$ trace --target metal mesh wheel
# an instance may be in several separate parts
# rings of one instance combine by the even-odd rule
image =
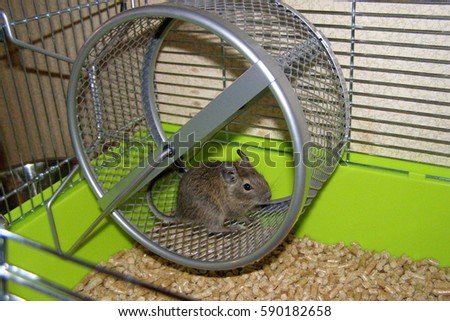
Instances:
[[[348,107],[345,86],[339,67],[326,41],[303,17],[289,7],[274,1],[177,1],[172,4],[136,8],[117,15],[99,28],[80,50],[72,71],[68,95],[69,123],[74,147],[84,175],[99,199],[99,204],[105,213],[113,210],[113,217],[135,239],[154,252],[177,263],[203,269],[228,269],[246,265],[266,255],[282,241],[295,223],[299,213],[306,208],[335,168],[348,134]],[[153,204],[164,212],[174,212],[176,205],[176,196],[181,173],[174,166],[180,159],[191,165],[207,158],[231,159],[238,147],[245,150],[254,165],[268,180],[273,193],[273,203],[251,214],[256,220],[246,224],[243,231],[230,234],[208,233],[204,226],[185,223],[171,224],[159,221],[149,209],[146,200],[147,185],[151,182]],[[241,224],[230,220],[227,225]]]

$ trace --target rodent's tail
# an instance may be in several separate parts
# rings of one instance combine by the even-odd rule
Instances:
[[[152,195],[151,191],[152,183],[149,183],[146,195],[147,204],[154,215],[159,219],[165,222],[169,223],[178,221],[178,218],[174,215],[167,215],[161,212],[160,211],[154,204],[152,199]]]

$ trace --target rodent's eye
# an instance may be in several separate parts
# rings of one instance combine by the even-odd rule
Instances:
[[[247,183],[243,185],[243,188],[247,191],[249,191],[253,189],[253,187],[249,184]]]

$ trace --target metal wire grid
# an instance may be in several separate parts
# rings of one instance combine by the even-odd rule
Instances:
[[[222,235],[210,235],[204,227],[187,223],[169,224],[158,221],[148,222],[148,215],[136,215],[131,220],[135,225],[143,227],[145,232],[152,241],[172,252],[197,260],[213,262],[230,261],[250,254],[267,242],[283,221],[289,206],[289,201],[283,201],[266,207],[250,215],[255,221],[245,224],[245,233]],[[177,171],[172,169],[163,174],[152,186],[152,196],[154,205],[163,213],[174,213],[176,209],[176,200],[180,175]],[[138,200],[145,200],[145,195],[137,195]],[[225,225],[236,225],[236,222],[228,221]]]
[[[104,191],[108,191],[142,161],[141,155],[147,154],[152,150],[154,138],[149,133],[140,97],[141,81],[140,73],[144,56],[152,36],[156,31],[163,20],[157,19],[139,19],[119,25],[100,39],[90,51],[86,60],[78,86],[77,101],[77,114],[79,131],[86,154],[94,170],[97,181]],[[174,224],[168,225],[155,220],[146,203],[145,189],[130,198],[118,207],[118,212],[159,247],[197,260],[218,261],[237,259],[251,253],[266,242],[278,228],[287,212],[289,201],[269,206],[254,214],[256,221],[246,226],[246,232],[235,235],[221,235],[211,236],[203,226],[194,226],[187,224]],[[154,202],[159,205],[164,201],[164,212],[170,203],[169,210],[173,210],[179,177],[172,173],[169,177],[161,176],[153,186]],[[191,58],[195,60],[195,52],[190,52]],[[201,38],[205,40],[205,32],[201,31]],[[213,43],[222,45],[216,38]],[[174,82],[174,86],[178,87],[179,82]],[[200,48],[206,48],[204,43]],[[158,91],[158,97],[163,95]],[[237,224],[235,221],[227,224]],[[178,112],[172,110],[173,115]],[[191,103],[186,106],[196,105]]]
[[[311,156],[314,161],[313,172],[309,198],[305,204],[308,205],[334,170],[343,149],[343,142],[347,139],[349,122],[348,98],[344,89],[341,84],[340,72],[336,67],[337,62],[332,59],[325,50],[326,43],[319,41],[320,34],[314,34],[308,22],[299,17],[288,7],[276,1],[260,1],[256,2],[242,1],[218,1],[178,0],[173,2],[195,6],[218,14],[244,31],[261,45],[282,67],[301,103],[313,142],[322,152]],[[264,136],[269,133],[270,138],[284,140],[289,140],[287,129],[279,109],[271,97],[266,97],[261,105],[261,101],[255,103],[254,108],[231,123],[227,130],[229,134],[242,133]],[[177,68],[176,52],[171,52],[170,64]],[[168,93],[166,87],[164,93],[169,97],[177,95],[177,92]],[[205,97],[200,94],[195,98],[207,101],[209,97]],[[195,80],[196,74],[186,72],[190,78]],[[225,88],[217,87],[220,92]],[[224,72],[225,77],[230,75]],[[228,66],[224,65],[222,71]],[[158,93],[158,81],[156,83]],[[195,46],[201,45],[197,42]]]
[[[448,2],[432,3],[409,1],[389,5],[389,12],[385,6],[357,1],[346,1],[332,7],[310,2],[300,2],[297,8],[310,19],[329,39],[344,71],[348,84],[350,98],[352,102],[351,131],[347,161],[371,165],[370,159],[363,161],[355,157],[361,154],[373,155],[446,167],[450,166],[449,148],[450,142],[450,60],[449,56],[450,48],[450,6]]]
[[[179,224],[175,225],[171,224],[156,223],[149,236],[152,240],[164,248],[172,252],[195,260],[211,262],[223,262],[235,260],[250,255],[263,246],[272,236],[282,222],[287,208],[286,204],[278,204],[252,214],[251,216],[256,219],[255,223],[247,224],[244,233],[223,235],[210,235],[200,226],[195,226],[188,224]]]
[[[179,125],[183,125],[226,88],[249,67],[249,63],[233,48],[211,33],[192,24],[180,22],[173,27],[165,39],[158,58],[155,71],[155,88],[161,121]],[[256,116],[262,116],[261,112],[251,118],[240,122],[236,121],[229,125],[235,128],[242,128],[249,123],[256,122]],[[245,117],[252,117],[249,112]]]
[[[78,108],[77,115],[80,134],[87,156],[94,168],[98,182],[105,192],[110,189],[133,169],[139,165],[143,159],[142,155],[150,153],[154,146],[153,138],[150,134],[142,107],[141,96],[141,74],[143,58],[152,35],[160,25],[163,19],[140,19],[119,26],[104,36],[90,52],[78,88]]]
[[[165,22],[159,18],[141,18],[122,23],[101,37],[89,50],[78,86],[77,101],[78,126],[83,148],[95,172],[95,178],[104,191],[108,191],[141,162],[128,152],[135,147],[141,147],[158,139],[149,135],[140,96],[142,64],[148,64],[146,53],[152,37]],[[342,143],[347,134],[348,112],[345,91],[341,85],[336,63],[308,25],[289,9],[274,2],[261,2],[256,5],[252,2],[235,1],[225,3],[217,2],[218,12],[235,23],[242,22],[242,28],[252,30],[251,35],[273,52],[303,102],[316,148],[316,167],[313,172],[308,205],[334,169],[338,159],[326,149],[331,149]],[[194,25],[182,22],[172,27],[166,35],[155,66],[155,84],[156,102],[161,121],[177,125],[183,125],[249,68],[249,64],[238,51],[225,43],[217,36]],[[148,236],[155,246],[189,258],[211,262],[232,261],[252,253],[272,237],[284,220],[289,207],[289,200],[268,206],[255,213],[256,222],[246,226],[246,232],[233,235],[211,235],[202,227],[187,224],[167,225],[156,220],[145,204],[145,190],[125,201],[117,211],[142,233]],[[257,132],[275,136],[280,133],[287,134],[287,126],[275,100],[268,92],[262,99],[248,107],[247,111],[224,128],[219,135],[221,139],[235,135],[257,136]],[[172,204],[176,201],[176,193],[168,195],[167,188],[172,189],[169,184],[154,184],[155,203],[161,203],[157,196],[162,196]],[[107,159],[113,153],[122,160],[113,166],[109,166]],[[205,83],[206,76],[215,81]],[[275,138],[289,140],[289,136]],[[177,184],[173,179],[168,181]]]
[[[76,163],[67,128],[65,104],[67,87],[71,63],[77,52],[88,36],[102,23],[120,11],[121,5],[115,1],[86,1],[79,0],[49,1],[19,1],[1,0],[0,7],[4,9],[1,13],[0,77],[1,81],[0,99],[1,103],[0,122],[0,174],[1,178],[0,193],[0,211],[12,225],[45,204],[46,200],[55,192],[53,185],[67,175]],[[45,188],[50,188],[50,192],[44,193]],[[30,204],[23,204],[31,197]]]

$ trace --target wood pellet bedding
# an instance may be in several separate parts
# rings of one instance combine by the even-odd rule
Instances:
[[[102,266],[193,298],[207,300],[390,300],[450,300],[450,268],[441,268],[436,260],[428,259],[415,262],[407,256],[395,257],[385,252],[374,252],[363,250],[355,243],[345,247],[343,243],[327,245],[305,238],[290,236],[281,246],[260,261],[250,266],[229,271],[200,271],[172,263],[148,251],[140,245],[122,251],[114,255]],[[117,279],[108,275],[93,270],[74,290],[95,299],[102,300],[168,300],[167,296]]]

